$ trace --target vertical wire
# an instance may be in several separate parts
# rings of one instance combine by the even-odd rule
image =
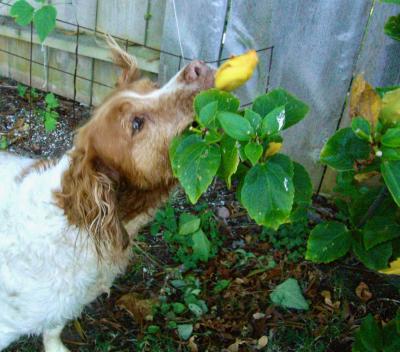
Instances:
[[[30,51],[29,70],[29,77],[30,95],[29,99],[30,107],[30,117],[34,116],[33,115],[33,111],[32,92],[32,75],[33,49],[33,24],[31,21],[30,28]]]
[[[179,46],[180,46],[181,56],[183,60],[185,58],[184,54],[183,49],[181,38],[179,25],[176,8],[175,1],[176,0],[172,0],[172,2],[174,13],[175,21],[177,30]]]
[[[73,92],[73,117],[75,121],[76,119],[76,107],[77,83],[77,74],[79,58],[78,56],[79,50],[79,43],[80,29],[79,22],[77,26],[76,38],[75,57],[75,66],[73,80],[74,91]]]

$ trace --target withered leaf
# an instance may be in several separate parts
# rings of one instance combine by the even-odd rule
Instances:
[[[367,284],[363,282],[360,282],[355,291],[357,296],[359,297],[361,301],[365,303],[371,299],[372,297],[372,293],[371,293]]]
[[[357,75],[354,80],[351,88],[350,99],[350,105],[349,114],[351,118],[359,116],[366,118],[371,124],[373,128],[376,124],[378,119],[382,104],[381,98],[375,91],[369,83],[364,79],[362,75]]]
[[[152,320],[152,307],[157,301],[153,299],[143,299],[136,293],[132,292],[124,295],[119,298],[116,304],[121,307],[127,310],[134,317],[135,321],[142,325],[145,320]]]

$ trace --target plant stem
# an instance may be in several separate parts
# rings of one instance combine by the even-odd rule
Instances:
[[[383,186],[375,199],[370,206],[367,211],[359,222],[358,227],[359,228],[363,227],[368,220],[372,217],[378,208],[379,208],[386,197],[388,193],[388,190],[386,186]]]

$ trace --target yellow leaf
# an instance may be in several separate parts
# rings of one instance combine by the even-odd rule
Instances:
[[[386,125],[397,125],[400,121],[400,88],[388,92],[383,96],[382,103],[382,107],[381,111],[380,116],[381,121]]]
[[[352,86],[350,96],[350,108],[349,113],[351,118],[359,116],[363,117],[369,121],[373,127],[376,125],[380,112],[382,104],[382,100],[369,83],[365,81],[362,75],[358,75],[354,80]]]
[[[265,153],[265,156],[268,157],[272,156],[279,152],[280,151],[282,147],[282,143],[272,142],[270,142],[268,148]]]
[[[400,258],[397,258],[397,259],[389,263],[390,267],[386,269],[379,270],[380,273],[391,275],[400,275]]]
[[[244,54],[233,57],[220,66],[217,71],[215,75],[215,87],[219,89],[227,91],[231,91],[237,88],[246,82],[252,76],[256,66],[257,66],[259,60],[257,54],[255,50],[251,50]]]
[[[137,293],[132,292],[124,295],[118,299],[119,300],[115,303],[119,306],[127,310],[134,317],[135,321],[142,325],[145,320],[152,320],[152,309],[153,305],[155,305],[157,301],[153,299],[141,299]]]
[[[369,171],[371,172],[367,172],[354,175],[354,178],[356,181],[361,183],[379,175],[380,175],[380,173],[376,171]]]

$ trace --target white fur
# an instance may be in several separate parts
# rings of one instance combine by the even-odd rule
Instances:
[[[64,156],[58,164],[45,171],[33,171],[22,179],[18,178],[24,168],[32,164],[34,160],[6,153],[0,151],[0,351],[24,334],[44,334],[45,352],[58,352],[67,351],[59,339],[59,334],[67,321],[79,316],[83,306],[94,300],[101,293],[108,290],[115,277],[124,269],[106,260],[99,262],[94,247],[86,233],[78,231],[76,227],[69,225],[62,209],[57,206],[52,196],[52,191],[60,188],[61,175],[69,165],[68,157]]]

